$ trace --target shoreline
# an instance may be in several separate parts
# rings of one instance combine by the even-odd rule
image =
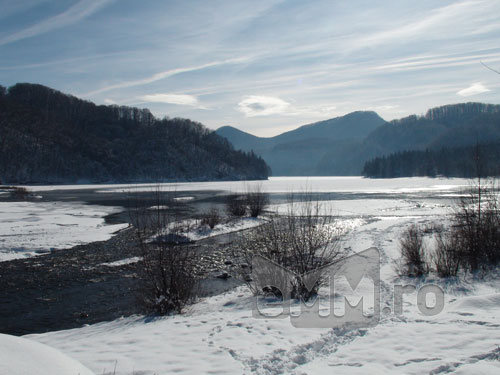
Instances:
[[[0,262],[0,295],[5,303],[0,304],[0,332],[20,335],[30,333],[36,333],[80,327],[84,325],[113,320],[120,317],[143,313],[134,294],[137,289],[137,273],[140,263],[121,264],[115,267],[102,266],[103,263],[111,263],[141,256],[139,248],[133,246],[135,239],[129,227],[106,241],[94,242],[29,258]],[[345,217],[377,217],[381,215],[413,215],[418,211],[419,215],[435,215],[434,208],[439,209],[450,198],[443,196],[455,190],[446,188],[401,189],[400,184],[382,193],[372,191],[315,193],[316,197],[333,201],[336,213]],[[217,237],[211,237],[196,242],[197,251],[202,251],[207,263],[199,266],[205,271],[202,297],[217,294],[234,287],[237,283],[234,279],[222,280],[216,277],[231,267],[224,262],[231,259],[230,244],[233,238],[231,234],[223,234]],[[90,206],[95,205],[122,207],[121,212],[105,216],[105,222],[109,224],[129,222],[130,218],[126,207],[131,204],[129,192],[96,193],[97,188],[88,190],[45,191],[40,201],[84,202]],[[226,191],[214,189],[210,190],[166,191],[167,196],[191,196],[195,198],[188,201],[176,200],[168,207],[174,211],[178,219],[189,218],[215,205],[220,208],[224,205]],[[155,205],[148,192],[136,192],[133,197],[139,199],[147,207]],[[287,200],[285,194],[271,192],[271,205]],[[421,200],[432,202],[427,209],[415,204]],[[366,204],[377,204],[367,211]]]
[[[133,226],[120,230],[108,240],[86,243],[69,248],[56,250],[30,257],[16,259],[0,262],[0,332],[7,334],[22,335],[75,328],[128,316],[146,313],[138,299],[141,286],[138,278],[141,262],[125,263],[119,262],[128,259],[141,257],[141,249],[137,246]],[[217,237],[198,241],[194,244],[197,252],[203,252],[204,261],[199,267],[202,273],[198,297],[217,295],[240,284],[234,279],[222,280],[217,277],[229,267],[223,263],[230,255],[227,245],[232,235],[224,234]],[[87,205],[103,205],[120,207],[121,211],[104,216],[105,224],[131,223],[128,210],[129,198],[124,193],[97,194],[92,190],[74,191],[48,191],[38,202],[83,202]],[[176,201],[172,208],[179,217],[189,217],[199,210],[198,205],[208,204],[204,201],[218,202],[213,192],[195,192],[197,203],[193,208],[193,202]],[[137,198],[144,205],[150,204],[146,193],[140,193]],[[115,262],[119,264],[112,266],[106,265]]]
[[[5,302],[0,305],[0,332],[15,335],[22,335],[77,328],[90,324],[114,320],[121,317],[135,315],[148,315],[138,298],[141,284],[138,278],[140,261],[111,266],[107,264],[133,258],[140,258],[140,248],[136,246],[133,228],[126,228],[109,240],[76,246],[70,249],[56,251],[51,253],[29,258],[0,262],[0,294]],[[210,241],[201,241],[195,245],[196,251],[204,253],[204,261],[200,266],[204,275],[200,278],[199,298],[220,294],[241,284],[235,279],[222,280],[216,277],[226,271],[231,266],[223,264],[230,255],[223,237],[216,240],[211,237]]]

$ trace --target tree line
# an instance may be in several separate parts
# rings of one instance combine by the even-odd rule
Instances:
[[[437,150],[411,151],[404,151],[393,153],[387,156],[377,157],[365,163],[362,173],[364,177],[381,178],[412,177],[417,176],[429,176],[433,177],[438,176],[472,178],[479,175],[484,176],[500,176],[500,140],[487,143],[479,143],[473,146],[457,147],[448,148],[444,147]]]

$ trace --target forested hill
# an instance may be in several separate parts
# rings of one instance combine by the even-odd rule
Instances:
[[[423,117],[414,115],[385,123],[375,112],[354,112],[345,116],[301,127],[293,131],[270,138],[259,138],[230,127],[219,128],[217,132],[231,141],[236,147],[245,150],[252,149],[270,165],[274,175],[361,175],[365,163],[375,158],[379,158],[374,165],[388,162],[398,158],[402,163],[405,159],[400,155],[406,151],[421,151],[438,152],[445,147],[451,155],[451,149],[468,147],[480,143],[489,143],[500,139],[500,105],[477,103],[459,103],[430,109]],[[416,171],[409,167],[406,172],[393,171],[394,176],[400,173],[422,173],[423,167]],[[390,159],[381,157],[391,155]],[[422,155],[415,153],[411,155]]]
[[[371,133],[365,141],[364,147],[369,148],[380,155],[393,153],[398,151],[434,149],[444,147],[459,147],[472,145],[478,142],[489,142],[500,138],[500,105],[496,105],[480,103],[463,103],[434,108],[427,111],[426,116],[418,116],[414,115],[389,122],[381,126]]]
[[[478,144],[474,146],[443,148],[436,150],[414,151],[407,151],[394,153],[387,156],[378,157],[366,162],[363,171],[364,177],[381,178],[389,178],[423,176],[439,176],[473,178],[479,176],[500,176],[500,141]]]
[[[236,151],[228,141],[198,123],[185,119],[157,119],[146,109],[112,106],[98,106],[94,104],[40,85],[22,83],[9,88],[0,87],[0,181],[4,183],[135,182],[181,180],[264,179],[268,177],[268,167],[264,161],[252,153]]]
[[[411,116],[385,124],[374,131],[365,141],[364,147],[371,151],[364,166],[363,175],[371,177],[431,176],[436,175],[467,177],[476,175],[479,166],[483,175],[498,175],[500,163],[500,105],[495,105],[479,103],[463,103],[430,109],[425,116]],[[479,149],[479,160],[481,164],[477,165],[475,153]]]

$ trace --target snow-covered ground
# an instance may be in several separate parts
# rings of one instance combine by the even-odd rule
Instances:
[[[4,261],[32,256],[55,249],[64,249],[91,242],[107,240],[116,232],[128,226],[128,224],[107,225],[104,220],[105,216],[122,210],[120,208],[103,206],[92,206],[81,203],[45,202],[26,202],[0,202],[0,261]]]
[[[165,234],[171,233],[173,232],[186,238],[192,241],[196,241],[207,238],[221,235],[240,231],[258,226],[264,223],[266,219],[261,217],[257,218],[247,217],[242,217],[240,218],[231,218],[228,220],[224,220],[213,228],[211,228],[206,224],[202,224],[201,219],[188,219],[172,223],[168,226]]]
[[[318,208],[318,213],[336,216],[343,218],[351,216],[354,217],[370,217],[381,218],[394,217],[399,218],[403,216],[432,216],[442,213],[449,206],[449,202],[441,201],[423,201],[416,198],[376,199],[357,199],[326,201],[319,201],[311,203],[303,203],[299,202],[270,205],[269,210],[285,214],[292,208],[292,210],[299,213],[303,211],[305,205],[311,206],[316,212],[316,205]]]
[[[130,264],[133,264],[138,262],[142,260],[144,258],[140,257],[132,257],[128,258],[125,258],[117,261],[111,262],[101,263],[100,266],[113,267],[118,267]]]
[[[206,298],[193,305],[186,314],[153,319],[135,316],[76,329],[28,336],[29,338],[49,345],[78,360],[97,374],[140,374],[333,374],[442,374],[446,373],[469,374],[500,374],[500,273],[477,279],[470,276],[444,281],[431,275],[415,284],[417,288],[429,283],[435,284],[444,290],[444,310],[435,316],[422,315],[415,292],[404,296],[402,315],[384,310],[378,325],[370,328],[350,325],[332,328],[295,328],[288,317],[281,319],[265,319],[253,317],[254,299],[244,286],[221,295]],[[352,229],[342,245],[356,253],[375,246],[380,251],[381,305],[394,311],[394,285],[414,284],[414,280],[397,278],[393,265],[399,258],[398,239],[405,227],[413,223],[430,224],[434,222],[442,223],[449,212],[448,202],[442,199],[391,199],[360,199],[333,202],[333,209]],[[434,190],[436,194],[456,188],[443,188],[441,181],[434,180],[435,185],[421,187]],[[413,189],[412,184],[400,184],[397,180],[390,190]],[[339,298],[324,287],[321,291],[322,297]],[[363,297],[370,298],[368,288],[360,292]]]
[[[55,349],[37,342],[18,337],[8,335],[0,334],[0,374],[11,375],[53,375],[57,374],[72,375],[92,375],[91,371],[75,360]]]

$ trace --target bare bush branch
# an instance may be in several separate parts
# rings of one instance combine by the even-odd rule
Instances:
[[[245,215],[247,211],[247,206],[246,197],[243,195],[232,194],[227,197],[226,204],[226,210],[229,215],[237,217],[245,216]]]
[[[208,225],[212,230],[218,224],[220,224],[222,219],[219,213],[219,210],[215,207],[211,207],[211,209],[202,216],[201,224],[204,225]]]
[[[437,273],[439,277],[452,277],[457,275],[459,269],[460,261],[458,250],[458,242],[456,237],[450,232],[445,233],[441,231],[436,233],[436,248],[432,258]]]
[[[269,203],[269,194],[262,192],[262,184],[258,184],[248,188],[246,198],[247,196],[247,203],[250,213],[250,217],[257,217],[262,214],[265,209]]]
[[[484,62],[480,61],[481,64],[488,69],[500,75],[500,71],[498,71],[485,64]]]
[[[131,221],[135,228],[139,246],[142,254],[142,262],[143,266],[140,278],[142,285],[140,298],[148,310],[162,315],[172,312],[181,312],[185,306],[194,299],[194,291],[196,283],[194,272],[196,261],[194,249],[187,241],[183,241],[179,220],[166,209],[168,202],[163,192],[158,188],[151,194],[151,198],[146,200],[149,205],[145,205],[137,198],[131,202],[129,212],[131,217]]]
[[[418,277],[428,273],[429,271],[429,267],[423,241],[423,230],[416,225],[412,225],[404,232],[402,237],[400,240],[400,247],[403,263],[402,263],[399,271],[401,275]]]
[[[335,225],[335,221],[332,215],[322,213],[322,208],[319,202],[313,201],[309,195],[303,202],[294,202],[292,195],[289,200],[286,215],[272,214],[267,223],[243,234],[238,245],[239,254],[247,265],[251,264],[254,256],[259,255],[292,272],[299,277],[294,278],[290,286],[291,298],[300,298],[307,300],[316,294],[325,281],[324,277],[320,276],[311,288],[307,288],[301,276],[313,271],[317,271],[330,264],[341,259],[342,254],[340,244],[341,231]],[[264,292],[257,289],[251,278],[251,271],[250,267],[241,268],[239,277],[246,281],[252,291],[256,294]]]
[[[474,271],[493,265],[500,265],[500,202],[497,183],[493,180],[485,183],[478,179],[477,185],[470,187],[467,195],[461,198],[453,215],[451,232],[456,239],[456,246],[460,256],[461,264],[466,270]]]

